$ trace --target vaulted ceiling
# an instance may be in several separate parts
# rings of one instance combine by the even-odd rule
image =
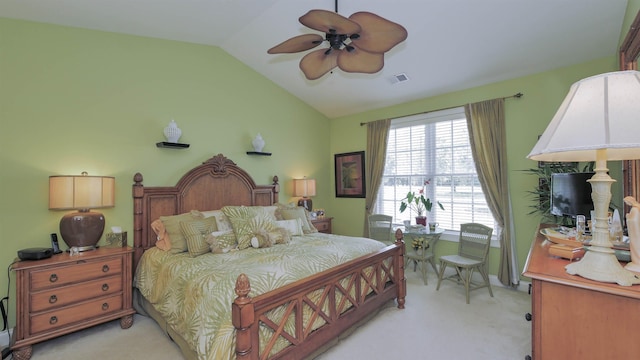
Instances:
[[[357,11],[369,11],[404,26],[408,32],[408,39],[385,54],[385,67],[376,74],[345,73],[338,68],[317,80],[307,80],[297,66],[304,53],[272,55],[266,54],[269,48],[293,36],[315,32],[299,23],[297,19],[311,9],[335,10],[335,2],[329,0],[20,0],[1,0],[0,16],[99,30],[219,46],[236,58],[327,116],[333,118],[505,80],[615,55],[620,34],[628,29],[621,29],[627,0],[383,0],[342,0],[338,5],[338,13],[346,17]],[[409,81],[398,82],[396,77],[405,74]]]

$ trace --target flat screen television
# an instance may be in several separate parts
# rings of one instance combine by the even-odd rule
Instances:
[[[555,173],[551,175],[551,195],[550,200],[551,210],[551,214],[558,216],[569,216],[574,218],[578,215],[584,215],[588,220],[590,217],[590,213],[593,208],[593,202],[591,196],[591,184],[587,182],[594,174],[593,172],[586,172],[582,173]]]

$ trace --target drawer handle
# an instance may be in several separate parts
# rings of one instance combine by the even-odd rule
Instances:
[[[51,295],[49,299],[49,303],[52,304],[56,303],[57,301],[58,300],[56,295]]]
[[[109,271],[109,266],[107,265],[103,265],[102,270],[102,271],[106,273],[107,272]]]
[[[49,321],[50,324],[53,325],[57,323],[58,319],[56,316],[52,316]]]
[[[54,273],[50,275],[49,281],[52,282],[52,283],[57,281],[58,279],[58,278],[57,274]]]
[[[109,289],[109,285],[105,283],[105,284],[102,285],[102,290],[104,291],[108,291]]]
[[[109,304],[107,303],[103,303],[102,306],[102,310],[106,311],[107,310],[109,309]]]

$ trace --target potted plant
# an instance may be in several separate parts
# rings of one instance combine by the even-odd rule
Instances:
[[[416,219],[416,223],[426,226],[427,219],[425,215],[422,215],[426,212],[430,212],[434,204],[430,199],[424,196],[424,187],[419,190],[417,194],[412,191],[408,192],[406,197],[401,200],[400,209],[399,209],[401,213],[405,211],[408,207],[417,214]],[[439,201],[435,201],[441,209],[444,210],[443,205]],[[429,184],[430,180],[426,180],[424,184],[425,186]]]

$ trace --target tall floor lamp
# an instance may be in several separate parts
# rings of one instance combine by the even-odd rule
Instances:
[[[567,273],[584,277],[596,281],[616,283],[625,286],[640,283],[640,278],[622,267],[616,257],[609,239],[608,220],[608,211],[611,198],[611,184],[616,181],[608,175],[607,160],[623,160],[640,159],[640,71],[620,71],[596,75],[579,81],[573,84],[557,112],[527,158],[539,161],[566,162],[595,161],[595,174],[589,181],[591,185],[595,216],[595,227],[589,249],[580,261],[571,263],[565,267]]]

